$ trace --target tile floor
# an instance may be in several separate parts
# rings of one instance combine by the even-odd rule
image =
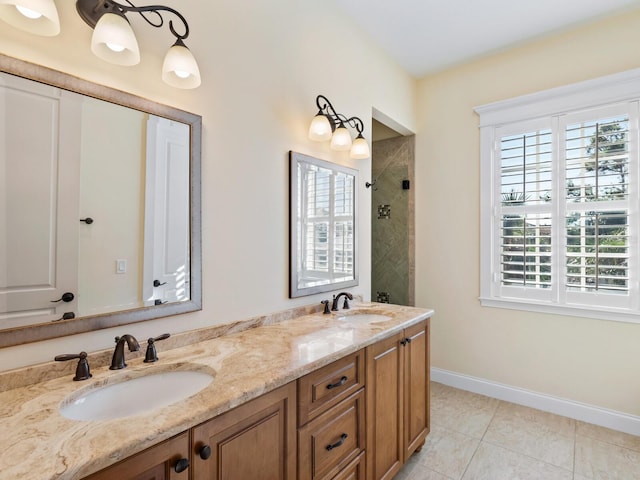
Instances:
[[[460,390],[436,383],[431,383],[431,431],[421,452],[414,454],[397,476],[395,480],[640,480],[640,438],[571,419]]]

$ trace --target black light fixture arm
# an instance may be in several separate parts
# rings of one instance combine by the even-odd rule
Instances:
[[[348,124],[357,130],[358,136],[362,136],[362,133],[364,129],[364,125],[362,121],[359,117],[352,117],[347,120]]]
[[[121,4],[113,0],[76,0],[76,6],[77,10],[82,19],[89,25],[94,28],[101,16],[106,13],[113,13],[122,16],[128,12],[139,13],[144,20],[149,24],[157,28],[161,28],[164,24],[164,19],[161,12],[167,12],[173,14],[182,22],[184,30],[184,34],[179,34],[175,29],[173,25],[173,20],[169,20],[169,28],[172,34],[180,41],[186,39],[189,34],[189,27],[187,22],[183,15],[171,7],[160,5],[154,5],[138,7],[126,0],[129,5]],[[158,17],[156,22],[151,21],[145,14],[146,12],[155,13]]]
[[[359,117],[355,117],[348,118],[344,115],[337,112],[329,100],[324,95],[318,95],[316,99],[316,104],[319,110],[317,114],[323,114],[328,118],[333,130],[335,131],[336,125],[347,124],[356,129],[358,136],[361,136],[364,129],[364,124]]]

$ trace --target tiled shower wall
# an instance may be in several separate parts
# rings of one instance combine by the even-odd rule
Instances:
[[[372,143],[372,179],[376,181],[374,186],[370,187],[372,191],[372,289],[371,296],[373,301],[414,306],[414,291],[415,258],[414,249],[415,240],[414,227],[415,198],[414,193],[414,158],[415,136],[406,136],[377,141]],[[409,181],[408,189],[403,189],[403,181]]]

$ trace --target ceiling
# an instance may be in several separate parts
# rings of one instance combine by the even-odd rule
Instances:
[[[583,24],[627,10],[640,8],[640,0],[406,0],[332,0],[342,9],[407,71],[418,78],[508,47]]]

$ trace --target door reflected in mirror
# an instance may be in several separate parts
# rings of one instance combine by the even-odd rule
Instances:
[[[0,192],[0,312],[0,347],[200,309],[199,150],[201,117],[0,55],[0,66],[9,72],[0,72]]]
[[[290,298],[298,297],[358,285],[358,276],[356,254],[357,225],[355,216],[357,201],[358,170],[353,169],[294,152],[290,153]]]

